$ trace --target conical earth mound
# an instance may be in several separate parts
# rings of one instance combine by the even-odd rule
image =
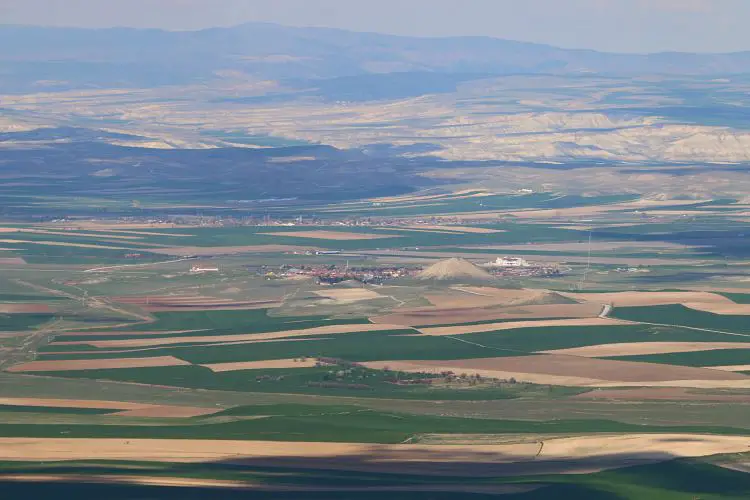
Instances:
[[[460,280],[464,279],[477,280],[492,280],[494,277],[482,269],[467,260],[459,258],[452,258],[437,262],[425,269],[417,275],[417,278],[424,280]]]

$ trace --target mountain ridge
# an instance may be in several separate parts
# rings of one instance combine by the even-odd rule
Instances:
[[[250,78],[274,80],[297,79],[321,79],[363,75],[411,72],[442,73],[471,73],[496,75],[521,74],[679,75],[725,75],[750,72],[750,51],[720,54],[665,52],[650,54],[615,54],[586,49],[565,49],[543,44],[477,36],[423,38],[313,27],[291,27],[268,23],[246,23],[232,27],[209,28],[195,31],[169,31],[157,29],[117,28],[94,29],[13,25],[0,25],[0,85],[19,91],[43,87],[48,81],[63,82],[69,87],[96,86],[150,87],[212,81],[221,78],[222,72],[232,71]]]

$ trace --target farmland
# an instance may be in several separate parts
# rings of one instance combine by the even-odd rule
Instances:
[[[326,104],[309,101],[305,108],[335,122],[327,131],[341,148],[318,144],[323,126],[301,115],[283,115],[307,124],[306,138],[219,129],[213,118],[158,94],[153,108],[130,108],[135,95],[124,89],[118,96],[95,92],[38,96],[56,112],[99,99],[95,112],[128,113],[128,120],[107,122],[121,132],[53,128],[0,136],[4,154],[0,202],[0,489],[13,495],[187,498],[352,498],[582,498],[744,498],[750,494],[747,476],[750,427],[750,254],[745,237],[750,210],[743,165],[596,161],[578,158],[560,162],[514,161],[485,158],[462,134],[476,127],[463,119],[434,128],[428,138],[457,149],[403,155],[348,148],[343,142],[373,139],[361,113],[383,114],[382,134],[392,134],[389,115],[418,109],[426,122],[452,108],[436,97],[390,105],[340,104],[353,123],[343,123]],[[592,118],[575,106],[605,106],[605,101],[585,101],[575,78],[549,87],[549,99],[568,110],[546,125],[546,110],[512,126],[505,116],[487,127],[522,127],[506,136],[544,141],[576,122],[587,135]],[[257,119],[259,110],[217,96],[228,124]],[[151,128],[149,147],[129,128],[158,112],[165,131]],[[475,95],[461,94],[461,105],[479,121],[485,105]],[[641,133],[640,118],[593,121]],[[21,113],[38,111],[36,101],[13,96],[8,105]],[[514,85],[506,99],[521,110],[530,91]],[[592,77],[590,84],[621,105],[606,80]],[[276,125],[291,134],[292,121]]]

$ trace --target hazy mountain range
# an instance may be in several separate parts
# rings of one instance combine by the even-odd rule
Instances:
[[[270,24],[252,23],[234,27],[178,32],[121,28],[97,30],[0,25],[0,89],[7,92],[86,87],[149,87],[210,81],[219,78],[282,80],[326,79],[388,73],[432,75],[439,85],[454,85],[456,79],[445,75],[458,75],[458,81],[493,75],[550,73],[557,74],[596,74],[625,76],[652,74],[675,75],[724,75],[750,72],[750,52],[722,54],[663,53],[646,55],[605,53],[589,50],[567,50],[545,45],[482,37],[416,38],[318,28],[296,28]]]

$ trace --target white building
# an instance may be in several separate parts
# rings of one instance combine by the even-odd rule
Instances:
[[[194,274],[210,272],[219,272],[219,268],[217,267],[202,267],[195,265],[191,267],[190,272]]]
[[[522,258],[508,257],[500,257],[493,261],[485,265],[489,267],[506,268],[511,268],[528,267],[531,265],[526,260]]]

